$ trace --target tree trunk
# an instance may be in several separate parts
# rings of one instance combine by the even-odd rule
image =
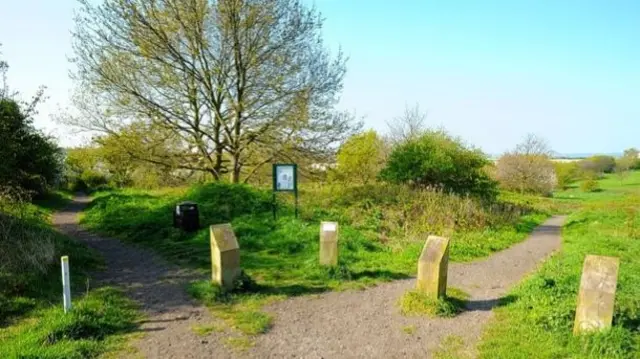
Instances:
[[[240,174],[241,170],[240,159],[240,155],[239,153],[235,153],[233,154],[232,163],[232,169],[230,175],[231,184],[232,183],[239,183],[240,181]]]

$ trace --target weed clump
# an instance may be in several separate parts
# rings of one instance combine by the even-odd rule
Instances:
[[[402,314],[408,316],[446,317],[453,317],[462,312],[465,308],[465,303],[469,296],[468,294],[460,290],[453,288],[447,288],[447,296],[435,300],[418,290],[412,290],[408,291],[400,298],[399,303],[400,309]]]

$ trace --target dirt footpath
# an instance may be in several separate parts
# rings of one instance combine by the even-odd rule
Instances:
[[[190,358],[234,358],[233,354],[226,350],[217,337],[211,336],[205,338],[197,335],[192,329],[193,326],[210,324],[213,319],[206,308],[197,304],[185,291],[186,286],[191,280],[200,279],[194,274],[169,264],[150,250],[123,243],[118,240],[99,236],[82,229],[78,224],[78,214],[90,201],[89,197],[81,196],[74,199],[70,206],[54,215],[53,223],[62,232],[83,242],[103,255],[106,263],[105,271],[95,274],[91,287],[111,285],[125,289],[130,297],[140,303],[146,318],[141,324],[139,330],[144,332],[144,336],[132,345],[139,351],[132,357],[139,358],[173,358],[177,359]],[[70,258],[70,264],[73,269],[73,258]]]
[[[415,285],[415,279],[398,281],[359,291],[331,292],[315,296],[303,296],[280,302],[264,309],[275,314],[274,326],[268,333],[258,336],[254,347],[244,352],[235,352],[225,349],[222,335],[215,332],[204,337],[196,335],[191,328],[196,325],[207,325],[213,320],[207,310],[190,299],[184,288],[196,276],[169,264],[150,251],[115,240],[94,235],[80,228],[77,222],[77,215],[90,199],[79,196],[69,208],[55,215],[54,223],[63,232],[84,242],[104,255],[107,265],[106,271],[99,273],[96,279],[100,285],[115,285],[126,289],[132,298],[140,302],[147,318],[140,327],[145,336],[134,344],[144,358],[398,358],[430,358],[448,336],[460,338],[471,355],[483,328],[492,315],[491,310],[511,287],[536,268],[539,263],[561,246],[560,231],[566,217],[557,216],[550,219],[534,231],[528,239],[484,260],[463,264],[449,264],[449,285],[463,290],[471,295],[469,310],[452,319],[430,319],[405,317],[399,314],[397,302],[404,292]]]

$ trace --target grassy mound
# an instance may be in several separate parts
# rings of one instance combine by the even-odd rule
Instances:
[[[398,186],[372,186],[337,189],[329,187],[305,189],[300,196],[300,215],[298,219],[293,218],[293,209],[287,198],[279,204],[279,218],[274,221],[271,209],[271,192],[246,186],[215,183],[188,189],[153,191],[127,190],[100,194],[86,212],[82,222],[91,229],[129,241],[144,244],[155,249],[173,261],[209,270],[210,262],[208,225],[227,222],[231,223],[240,242],[242,266],[251,277],[270,290],[286,294],[309,292],[344,286],[346,282],[364,284],[414,275],[416,262],[427,234],[435,233],[452,236],[451,256],[453,261],[469,260],[489,255],[522,239],[548,215],[525,205],[503,202],[487,205],[470,198],[423,191],[414,191]],[[317,264],[319,222],[331,220],[340,222],[339,267],[327,270]],[[181,200],[193,200],[199,204],[203,228],[196,233],[185,233],[172,227],[172,209]]]
[[[462,312],[465,308],[465,303],[470,298],[468,294],[456,288],[448,287],[446,296],[435,300],[429,297],[422,292],[417,290],[412,290],[408,291],[400,298],[399,303],[401,313],[407,316],[448,317],[453,317]]]
[[[403,186],[305,187],[300,192],[300,216],[294,219],[293,197],[282,194],[278,196],[278,218],[273,220],[271,192],[243,185],[213,183],[185,189],[168,189],[156,191],[128,190],[99,193],[84,215],[82,223],[92,230],[150,247],[176,263],[199,268],[205,273],[210,273],[209,225],[228,222],[232,224],[241,248],[241,266],[254,286],[222,295],[218,288],[205,281],[194,283],[190,289],[193,295],[209,305],[228,326],[246,335],[260,334],[270,327],[271,317],[260,310],[265,303],[295,295],[314,293],[335,289],[358,288],[376,283],[415,275],[416,263],[427,235],[433,233],[452,237],[451,260],[470,260],[488,255],[523,239],[538,224],[547,217],[550,211],[536,209],[537,203],[514,203],[510,201],[483,203],[471,198],[426,191],[414,191]],[[336,267],[328,268],[318,265],[319,239],[319,225],[321,221],[339,221],[339,262]],[[202,229],[194,233],[186,233],[172,227],[172,211],[177,202],[191,200],[199,203]]]

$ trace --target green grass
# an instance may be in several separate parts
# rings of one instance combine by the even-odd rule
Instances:
[[[211,308],[215,314],[226,322],[228,326],[246,335],[255,335],[265,333],[271,327],[274,317],[260,310],[264,305],[271,303],[282,298],[282,296],[247,292],[231,293],[222,291],[220,287],[208,281],[198,281],[193,283],[189,286],[188,290],[193,297],[200,300]]]
[[[20,236],[25,241],[34,241],[36,247],[50,242],[52,252],[37,259],[44,263],[36,268],[29,266],[10,268],[0,271],[0,325],[9,323],[29,314],[33,311],[61,301],[60,257],[67,254],[70,258],[70,265],[73,273],[72,277],[72,288],[84,288],[86,284],[86,272],[98,269],[102,263],[100,256],[95,252],[54,230],[50,225],[50,217],[54,211],[63,207],[68,203],[68,197],[55,193],[45,198],[37,201],[32,204],[17,204],[1,202],[0,219],[6,223],[11,223],[10,230],[1,235]],[[29,252],[22,253],[18,252],[13,256],[29,256]],[[7,217],[1,219],[2,214]]]
[[[416,328],[417,329],[415,325],[409,325],[402,328],[403,332],[408,335],[412,335],[416,332]]]
[[[638,358],[640,346],[640,217],[637,212],[640,207],[640,173],[635,172],[623,182],[613,176],[607,176],[600,184],[602,192],[584,193],[571,189],[555,194],[559,198],[571,198],[581,203],[582,209],[571,216],[563,231],[563,249],[544,264],[539,271],[515,288],[509,295],[517,299],[496,310],[496,317],[485,333],[479,349],[482,358]],[[583,261],[587,254],[611,256],[621,258],[612,329],[601,333],[577,336],[572,335],[572,330]]]
[[[38,245],[51,244],[50,252],[46,251],[37,258],[42,262],[40,266],[6,267],[0,273],[0,358],[92,358],[104,353],[119,349],[124,342],[124,335],[135,328],[136,310],[117,289],[104,288],[87,292],[87,272],[98,269],[102,262],[97,253],[52,229],[49,222],[53,212],[65,206],[70,197],[60,192],[27,204],[20,204],[3,201],[0,208],[0,220],[4,226],[2,235],[19,235],[23,242],[36,241]],[[59,258],[67,254],[70,258],[72,286],[73,310],[67,314],[63,314]],[[32,254],[17,252],[14,256]]]
[[[410,290],[404,293],[398,303],[400,311],[403,315],[410,316],[443,317],[453,317],[465,310],[465,304],[469,297],[469,295],[461,290],[452,287],[448,287],[446,296],[437,300],[433,299],[417,289]]]
[[[443,340],[434,356],[437,359],[469,359],[473,358],[473,356],[466,347],[464,341],[461,337],[454,335],[449,335]]]
[[[240,336],[242,337],[229,337],[225,339],[225,345],[226,345],[232,349],[242,352],[247,350],[254,346],[255,344],[254,340],[250,338],[244,337]]]
[[[241,267],[257,285],[252,290],[233,293],[232,298],[222,297],[206,281],[193,284],[190,290],[194,296],[205,302],[231,327],[250,336],[268,330],[272,319],[260,310],[264,303],[290,296],[365,287],[376,283],[415,276],[417,261],[428,232],[452,237],[451,261],[467,261],[487,256],[522,240],[555,209],[531,197],[515,196],[486,208],[472,199],[431,192],[413,192],[401,187],[374,186],[347,188],[323,187],[303,188],[300,197],[300,217],[294,219],[291,198],[280,194],[278,220],[273,219],[270,192],[246,186],[215,183],[190,188],[166,189],[157,191],[129,190],[96,193],[94,201],[83,215],[82,222],[89,229],[152,248],[173,262],[201,270],[204,275],[210,273],[210,250],[208,225],[228,222],[232,224],[240,245]],[[339,221],[339,265],[333,269],[318,265],[319,240],[320,221]],[[193,200],[199,204],[203,229],[195,233],[186,233],[172,227],[172,209],[181,200]],[[518,198],[522,203],[513,203],[512,198]]]
[[[60,306],[54,306],[39,310],[34,316],[25,319],[9,327],[0,329],[0,352],[3,358],[11,359],[18,358],[64,359],[83,358],[93,358],[105,352],[119,348],[124,338],[124,334],[132,331],[136,327],[137,311],[130,301],[124,298],[123,294],[111,288],[103,288],[91,292],[80,300],[76,300],[71,312],[65,314]]]
[[[224,331],[224,328],[218,325],[212,324],[208,324],[210,325],[203,325],[193,326],[192,329],[195,334],[202,336],[206,336],[212,333],[216,332],[220,332]]]

